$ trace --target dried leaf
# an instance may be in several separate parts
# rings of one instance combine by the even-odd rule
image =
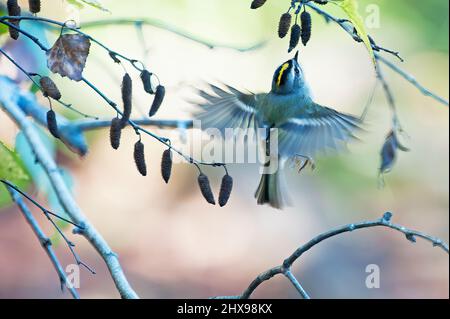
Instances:
[[[51,49],[47,53],[47,63],[49,68],[53,73],[57,73],[64,77],[66,76],[75,81],[79,81],[82,79],[82,75],[89,52],[90,46],[91,44],[89,38],[80,34],[65,34],[60,36]]]

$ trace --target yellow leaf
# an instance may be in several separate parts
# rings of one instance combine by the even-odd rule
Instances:
[[[375,67],[376,67],[375,55],[370,41],[367,33],[365,29],[364,22],[358,11],[358,4],[357,0],[335,0],[334,3],[341,7],[343,11],[347,14],[348,18],[351,22],[355,28],[357,32],[359,37],[361,38],[365,45],[371,57]]]

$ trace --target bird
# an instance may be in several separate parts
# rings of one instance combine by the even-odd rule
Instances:
[[[277,161],[274,169],[263,171],[259,184],[255,193],[255,197],[259,205],[267,204],[276,209],[282,209],[287,206],[292,206],[282,171],[289,160],[302,158],[305,164],[309,162],[314,163],[314,159],[317,154],[343,150],[349,141],[356,139],[356,132],[362,129],[362,120],[355,116],[339,112],[332,108],[320,105],[313,100],[310,88],[305,78],[303,69],[298,60],[299,52],[297,51],[294,57],[280,65],[273,74],[271,92],[263,93],[242,92],[231,86],[225,84],[221,87],[213,84],[208,84],[210,93],[203,89],[198,89],[197,93],[203,101],[195,103],[198,108],[194,115],[195,120],[199,121],[202,130],[209,128],[215,128],[223,132],[228,128],[238,129],[264,128],[266,133],[262,138],[262,146],[265,142],[267,160],[264,164],[265,169],[271,167],[273,162]],[[278,145],[276,154],[272,154],[268,151],[274,134]]]

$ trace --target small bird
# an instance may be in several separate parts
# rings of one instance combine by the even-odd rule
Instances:
[[[266,148],[266,155],[268,159],[264,166],[271,167],[271,161],[278,160],[278,170],[263,173],[255,195],[258,205],[267,204],[281,210],[284,206],[291,205],[281,170],[289,160],[302,158],[313,163],[313,158],[319,153],[328,150],[341,150],[350,139],[355,138],[354,132],[360,129],[361,120],[354,116],[341,113],[331,108],[320,105],[313,101],[308,84],[306,83],[303,71],[298,61],[298,51],[294,58],[287,61],[277,68],[273,77],[271,91],[267,93],[243,93],[228,85],[223,89],[210,84],[211,94],[203,90],[197,92],[205,102],[196,104],[202,109],[193,116],[200,121],[202,129],[216,128],[223,132],[228,128],[236,129],[265,128],[266,134],[263,138]],[[276,132],[278,139],[278,152],[273,156],[268,152],[270,137]]]

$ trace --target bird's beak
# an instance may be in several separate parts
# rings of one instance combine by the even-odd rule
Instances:
[[[298,58],[299,52],[298,49],[295,55],[294,58],[298,63]]]

